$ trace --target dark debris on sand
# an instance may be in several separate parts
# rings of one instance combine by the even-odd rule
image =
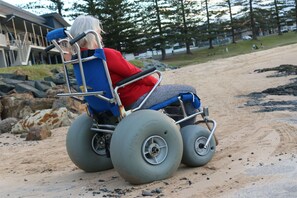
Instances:
[[[260,92],[253,92],[246,96],[250,98],[250,100],[244,105],[249,106],[261,106],[261,109],[257,112],[286,111],[284,110],[292,111],[297,111],[297,101],[295,100],[283,101],[265,101],[265,97],[268,95],[288,95],[297,96],[297,78],[292,78],[290,83],[276,87],[272,88],[269,88]],[[255,70],[255,72],[261,73],[263,72],[274,71],[276,72],[271,75],[267,76],[268,77],[276,77],[287,76],[292,75],[293,76],[297,75],[297,66],[295,65],[284,64],[277,67],[260,69]]]

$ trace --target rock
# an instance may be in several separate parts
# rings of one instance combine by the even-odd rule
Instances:
[[[64,126],[69,126],[74,118],[76,117],[76,115],[72,113],[65,108],[62,108],[54,110],[52,109],[39,110],[27,117],[21,120],[17,123],[14,126],[11,131],[12,133],[17,134],[22,133],[27,131],[28,132],[34,127],[46,127],[50,130],[56,128]]]
[[[46,96],[49,98],[58,98],[57,94],[61,93],[65,93],[65,87],[60,85],[53,87],[47,90],[46,92]]]
[[[20,117],[19,112],[27,105],[28,105],[27,101],[35,99],[31,93],[24,93],[20,94],[16,93],[12,93],[14,94],[4,96],[1,100],[2,106],[2,112],[1,114],[3,119],[10,117],[21,118],[23,117]]]
[[[3,120],[0,120],[0,134],[5,133],[7,133],[11,131],[12,127],[16,124],[18,120],[15,118],[10,117],[12,118],[7,118]]]
[[[66,84],[65,83],[65,81],[62,75],[56,74],[53,78],[52,76],[46,77],[43,79],[46,81],[51,81],[58,85]]]
[[[3,107],[0,99],[0,120],[2,120],[2,116],[1,118]]]
[[[14,117],[20,119],[24,118],[25,117],[31,113],[37,111],[35,110],[48,109],[52,108],[52,105],[55,100],[55,98],[34,98],[33,94],[29,93],[15,93],[10,95],[4,96],[1,100],[1,102],[3,106],[2,113],[2,119],[9,117]]]
[[[35,98],[33,99],[28,101],[27,103],[34,112],[37,110],[49,109],[53,107],[52,106],[54,102],[57,99],[53,98]]]
[[[24,93],[29,92],[33,93],[34,96],[38,98],[42,98],[46,96],[46,93],[37,89],[34,87],[30,85],[26,84],[17,84],[15,87],[16,91],[20,93]]]
[[[53,86],[47,85],[49,84],[44,83],[41,81],[35,81],[35,88],[41,91],[45,92]]]
[[[44,84],[50,87],[55,87],[56,85],[54,82],[50,81],[41,81],[43,85]]]
[[[3,93],[7,93],[15,88],[16,87],[10,84],[8,84],[4,82],[1,80],[0,81],[0,91]]]
[[[20,74],[17,72],[13,73],[15,74],[6,73],[2,73],[1,72],[0,77],[5,78],[11,79],[22,80],[28,80],[28,76],[26,75]]]
[[[19,111],[19,118],[24,118],[28,116],[32,113],[33,113],[33,111],[30,106],[24,106],[24,108]]]
[[[142,190],[142,196],[153,196],[153,193],[150,192],[145,190]]]
[[[144,66],[143,70],[149,69],[153,67],[157,68],[159,71],[163,71],[172,69],[176,69],[177,68],[172,68],[165,64],[159,61],[155,60],[144,60],[143,63]]]
[[[57,109],[62,107],[66,107],[68,109],[72,112],[74,112],[80,114],[84,112],[86,112],[87,107],[86,104],[80,102],[69,97],[58,97],[54,102],[52,106],[52,109]]]
[[[3,78],[2,81],[8,84],[10,84],[14,86],[18,84],[21,84],[25,82],[22,80],[13,79],[7,78]]]
[[[34,126],[36,127],[32,127],[28,133],[26,137],[26,141],[42,140],[47,138],[51,136],[51,134],[52,134],[50,130],[46,127]]]
[[[0,92],[0,96],[5,96],[7,94],[1,91]]]

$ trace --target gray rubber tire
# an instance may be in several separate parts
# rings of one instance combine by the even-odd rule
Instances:
[[[96,154],[92,147],[92,139],[96,133],[90,129],[94,121],[86,114],[82,114],[72,123],[68,131],[66,139],[66,146],[68,154],[73,163],[78,167],[83,170],[87,172],[96,172],[105,170],[113,168],[113,166],[110,158],[106,157],[106,155],[100,155]]]
[[[183,147],[184,145],[183,152],[182,163],[188,166],[195,167],[203,166],[204,165],[208,163],[212,158],[214,154],[216,149],[216,145],[214,137],[213,136],[210,142],[206,148],[203,147],[205,144],[210,134],[210,132],[205,128],[198,125],[189,125],[187,126],[182,128],[181,131],[182,136],[183,140]]]
[[[113,134],[111,142],[111,156],[114,167],[125,180],[132,184],[142,184],[164,179],[171,177],[175,173],[179,166],[181,161],[183,149],[182,138],[178,128],[172,119],[160,112],[151,110],[140,110],[133,113],[122,120],[116,128]]]

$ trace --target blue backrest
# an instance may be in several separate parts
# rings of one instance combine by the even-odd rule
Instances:
[[[106,71],[102,60],[106,61],[103,49],[100,48],[93,51],[93,54],[90,55],[88,54],[91,50],[86,53],[82,52],[81,57],[85,58],[93,55],[97,58],[82,63],[83,65],[84,76],[86,81],[86,85],[88,89],[88,92],[95,92],[104,91],[104,97],[111,99],[113,98],[113,90],[111,90],[111,85],[109,85],[108,77],[109,73],[106,67]],[[91,114],[110,111],[114,116],[118,117],[120,114],[118,105],[99,98],[94,95],[89,96],[84,96],[85,101],[87,102],[89,111]],[[66,38],[71,35],[67,32],[67,34],[65,28],[59,28],[49,32],[47,35],[47,40],[52,41]],[[74,72],[77,82],[77,83],[80,88],[83,84],[82,81],[82,77],[79,65],[78,63],[73,64]],[[63,54],[60,55],[63,56]]]
[[[96,49],[94,52],[95,59],[89,61],[83,62],[83,66],[85,77],[87,87],[89,92],[104,91],[104,96],[111,99],[113,96],[112,91],[110,87],[107,75],[109,75],[108,70],[106,73],[102,60],[106,60],[103,49]],[[120,114],[117,104],[106,101],[99,98],[95,96],[85,96],[84,99],[88,104],[90,113],[98,113],[102,112],[111,111],[117,118]],[[74,72],[77,82],[78,86],[82,86],[82,79],[79,64],[73,64]],[[84,57],[83,51],[81,56]]]

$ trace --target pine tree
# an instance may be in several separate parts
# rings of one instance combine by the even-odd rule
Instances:
[[[132,12],[135,5],[127,0],[112,0],[114,1],[106,0],[101,0],[98,4],[98,9],[97,16],[102,23],[105,33],[103,37],[104,42],[107,47],[111,47],[123,52],[134,52],[137,48],[136,41],[138,33],[136,27],[135,29],[136,23],[136,18],[135,20],[136,15]]]
[[[64,8],[64,5],[63,1],[59,0],[47,0],[43,1],[39,0],[40,1],[34,1],[32,0],[32,1],[26,4],[21,4],[17,6],[28,10],[29,10],[37,14],[44,14],[49,11],[51,12],[58,12],[61,16],[65,16],[62,14],[64,14],[63,11],[67,11],[68,10]],[[48,11],[46,11],[47,9]]]
[[[96,16],[98,13],[98,0],[82,0],[78,3],[79,2],[75,2],[72,6],[72,10],[75,11],[70,15],[73,19],[80,15],[84,14],[88,14],[94,16]]]

